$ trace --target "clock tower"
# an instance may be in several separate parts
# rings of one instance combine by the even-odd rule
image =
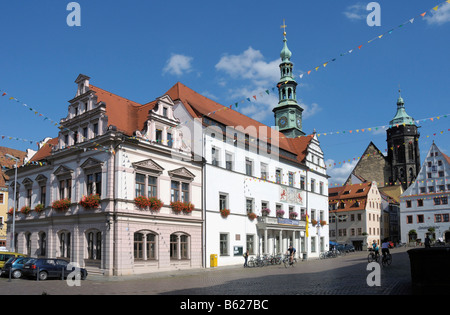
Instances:
[[[275,118],[275,123],[279,130],[281,132],[289,138],[293,138],[305,135],[305,134],[302,130],[302,113],[303,109],[297,103],[296,91],[297,83],[293,76],[293,64],[290,60],[292,54],[287,45],[286,33],[284,30],[283,48],[280,54],[281,62],[279,66],[281,77],[277,85],[279,94],[279,101],[277,106],[273,110]],[[286,24],[281,27],[285,28]]]

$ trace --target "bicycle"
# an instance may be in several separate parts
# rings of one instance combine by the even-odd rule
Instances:
[[[328,250],[330,251],[320,253],[319,257],[320,259],[335,258],[336,256],[336,252],[332,250]]]
[[[286,269],[289,265],[293,267],[294,267],[294,265],[297,261],[295,257],[294,256],[291,263],[290,259],[290,255],[285,255],[285,259],[284,257],[283,262]]]
[[[387,266],[391,264],[392,260],[392,255],[390,253],[386,253],[382,255],[382,264],[383,266]]]
[[[369,263],[374,262],[374,261],[377,262],[379,261],[379,256],[381,255],[374,253],[376,252],[372,249],[369,249],[368,260]]]

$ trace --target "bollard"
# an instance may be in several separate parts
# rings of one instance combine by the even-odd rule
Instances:
[[[12,268],[12,266],[9,270],[9,278],[8,282],[11,282]]]

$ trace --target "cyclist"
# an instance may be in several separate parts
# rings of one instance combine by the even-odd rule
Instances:
[[[374,251],[375,255],[375,260],[379,259],[378,258],[379,252],[379,248],[377,243],[376,240],[373,240],[372,247]]]
[[[385,259],[386,254],[390,254],[389,247],[390,244],[387,238],[386,238],[382,244],[382,254]]]
[[[290,255],[289,262],[290,260],[290,265],[294,264],[293,263],[293,259],[296,252],[296,249],[291,245],[290,244],[288,251],[289,257]]]

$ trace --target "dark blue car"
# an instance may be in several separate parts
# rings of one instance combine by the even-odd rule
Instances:
[[[60,278],[58,279],[67,278],[73,271],[77,272],[76,277],[82,280],[86,279],[87,275],[87,271],[83,268],[76,270],[73,268],[68,268],[69,262],[65,260],[61,259],[43,258],[32,258],[24,265],[23,269],[23,273],[24,277],[28,277],[41,280],[45,280],[49,278]]]

